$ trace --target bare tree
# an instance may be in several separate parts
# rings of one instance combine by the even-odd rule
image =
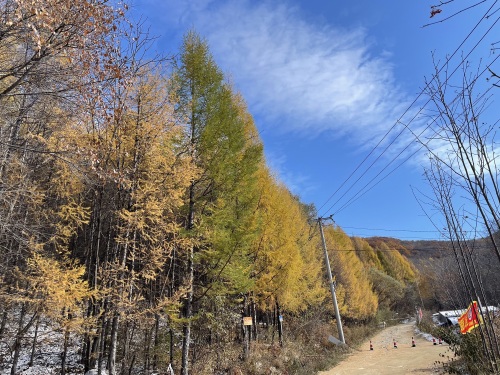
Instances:
[[[496,233],[499,227],[500,219],[499,209],[500,203],[499,170],[497,164],[497,158],[496,119],[492,123],[482,118],[486,117],[492,85],[482,94],[476,94],[479,80],[487,69],[471,72],[468,65],[464,64],[461,84],[453,88],[445,69],[442,77],[437,70],[428,88],[428,94],[436,109],[434,120],[436,125],[432,136],[433,144],[439,145],[432,149],[427,145],[430,155],[430,167],[426,169],[425,175],[434,192],[435,198],[433,205],[442,215],[446,224],[448,236],[456,262],[456,269],[463,285],[462,296],[455,296],[464,307],[474,300],[479,299],[483,305],[488,305],[490,296],[486,293],[485,282],[478,268],[478,258],[485,253],[478,250],[484,232],[488,240],[491,257],[495,261],[497,269],[500,265],[500,251]],[[498,368],[497,362],[500,357],[496,328],[493,322],[493,315],[485,309],[482,313],[485,323],[479,328],[483,345],[483,351],[491,370],[497,372]]]

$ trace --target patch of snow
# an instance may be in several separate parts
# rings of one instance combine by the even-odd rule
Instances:
[[[431,334],[420,331],[418,328],[415,328],[415,334],[418,335],[419,335],[428,341],[432,342],[435,337],[432,335]]]
[[[87,375],[98,375],[98,369],[93,369],[88,371],[84,374]],[[107,371],[103,369],[101,371],[101,375],[108,375]]]

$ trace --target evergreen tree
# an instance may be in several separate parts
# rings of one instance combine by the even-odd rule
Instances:
[[[180,64],[174,75],[174,87],[178,100],[176,111],[179,121],[184,121],[188,140],[186,147],[199,174],[192,180],[186,195],[185,214],[186,235],[193,240],[187,254],[185,274],[188,290],[184,303],[183,316],[186,320],[183,329],[182,374],[187,375],[192,322],[195,311],[193,305],[195,297],[199,307],[203,302],[203,297],[214,294],[225,295],[246,290],[250,284],[243,275],[248,274],[246,254],[252,234],[251,228],[252,216],[255,210],[255,185],[253,177],[262,157],[262,147],[255,135],[253,125],[241,100],[224,80],[224,76],[214,62],[207,45],[196,33],[190,32],[185,36],[180,59]]]

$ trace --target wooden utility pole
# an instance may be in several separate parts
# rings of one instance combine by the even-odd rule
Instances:
[[[329,284],[332,297],[339,335],[339,340],[345,344],[345,340],[339,310],[336,296],[335,287],[333,280],[327,249],[322,225],[322,221],[325,218],[318,218],[318,222],[320,231],[323,248]]]

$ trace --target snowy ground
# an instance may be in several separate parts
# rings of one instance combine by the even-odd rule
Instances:
[[[30,361],[32,353],[32,346],[35,333],[35,328],[33,325],[24,337],[22,344],[22,348],[17,368],[16,374],[23,375],[46,375],[59,374],[61,366],[61,357],[63,350],[63,337],[61,332],[53,331],[46,323],[42,322],[38,326],[37,343],[35,347],[33,358],[33,363],[30,367]],[[10,375],[12,365],[13,357],[12,347],[13,343],[14,331],[12,325],[8,325],[4,337],[0,343],[0,375]],[[83,365],[79,364],[80,357],[77,353],[77,348],[80,346],[76,338],[72,336],[70,339],[70,345],[67,356],[66,365],[68,375],[82,375],[84,370]]]

